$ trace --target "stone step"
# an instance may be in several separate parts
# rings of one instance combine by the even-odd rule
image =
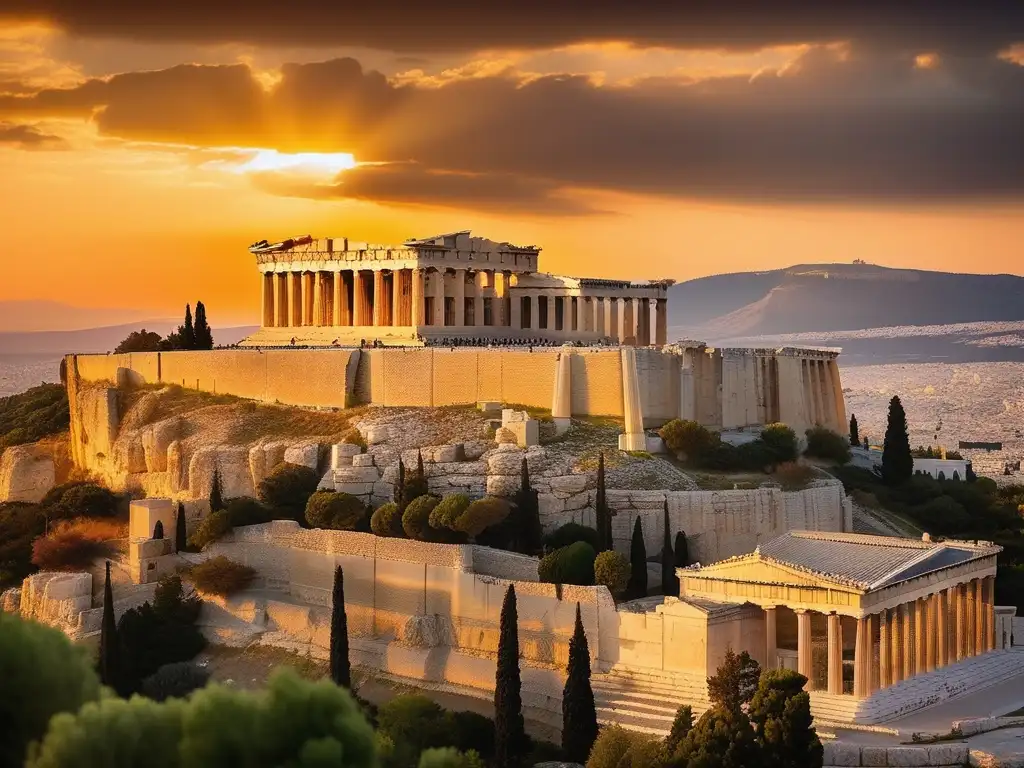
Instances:
[[[613,698],[598,696],[595,701],[599,707],[610,709],[619,709],[639,713],[644,713],[659,719],[663,718],[674,719],[677,707],[661,706],[623,697],[617,697]]]
[[[672,720],[666,722],[655,720],[643,715],[598,707],[596,712],[599,724],[618,725],[633,731],[642,732],[661,737],[666,735],[670,732]]]

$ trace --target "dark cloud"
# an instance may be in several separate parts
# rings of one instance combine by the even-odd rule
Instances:
[[[415,163],[359,172],[333,190],[316,189],[316,195],[385,198],[391,200],[497,205],[500,190],[519,206],[556,207],[569,189],[585,188],[686,197],[759,201],[912,203],[919,200],[976,200],[1024,197],[1024,150],[1020,141],[1024,102],[1024,67],[990,56],[943,55],[932,69],[916,66],[912,56],[868,49],[813,48],[784,71],[692,81],[651,77],[626,86],[600,86],[583,76],[551,76],[525,81],[511,75],[456,80],[440,88],[413,84],[398,85],[348,59],[285,67],[280,85],[269,93],[258,87],[245,66],[187,66],[90,81],[74,89],[44,91],[30,97],[0,97],[0,114],[29,118],[57,114],[93,115],[102,135],[134,140],[182,142],[202,146],[250,146],[292,151],[352,152],[361,162]]]
[[[253,0],[242,5],[226,0],[181,1],[172,5],[130,0],[5,0],[0,8],[0,19],[40,19],[57,23],[77,35],[158,41],[227,42],[294,45],[359,46],[406,52],[461,51],[489,48],[540,48],[588,41],[629,40],[638,44],[695,48],[755,48],[781,44],[846,40],[902,47],[950,50],[991,50],[1024,38],[1024,5],[1017,0],[907,0],[871,3],[860,0],[691,0],[685,3],[662,0],[521,0],[517,2],[447,3],[400,0],[325,3],[320,0]]]
[[[17,148],[30,150],[39,149],[62,149],[66,147],[66,143],[63,138],[42,132],[33,126],[29,125],[0,122],[0,146],[13,146]]]

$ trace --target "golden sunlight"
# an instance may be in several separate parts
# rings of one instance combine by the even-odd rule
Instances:
[[[235,162],[219,160],[208,163],[206,167],[217,167],[237,173],[280,171],[318,175],[334,175],[343,170],[354,168],[357,164],[353,155],[349,153],[316,153],[312,152],[286,153],[270,149],[259,149],[255,150],[239,150],[240,158],[249,152],[253,153],[240,162]]]

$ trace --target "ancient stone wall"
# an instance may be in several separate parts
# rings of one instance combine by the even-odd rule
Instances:
[[[7,447],[0,454],[0,501],[39,502],[48,490],[55,484],[56,472],[55,464],[52,456],[34,446],[18,446]]]

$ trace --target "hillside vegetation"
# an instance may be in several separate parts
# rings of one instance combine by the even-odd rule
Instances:
[[[66,431],[69,427],[69,404],[65,388],[59,384],[42,384],[25,392],[0,399],[0,452],[7,447],[36,441],[42,438]]]

